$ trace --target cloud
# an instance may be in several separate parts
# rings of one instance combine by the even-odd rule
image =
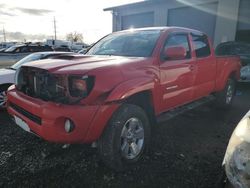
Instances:
[[[38,9],[28,8],[16,7],[12,9],[17,10],[23,13],[36,16],[40,16],[53,12],[52,10],[44,9]]]
[[[10,14],[11,10],[6,6],[8,5],[1,3],[0,6],[0,16],[15,16],[15,14],[11,13]]]
[[[0,16],[17,16],[14,14],[10,13],[6,11],[0,10]]]
[[[47,9],[39,9],[33,8],[17,7],[9,6],[9,5],[2,3],[0,3],[0,16],[5,16],[10,17],[17,16],[21,13],[35,16],[41,16],[54,12],[54,11]]]
[[[5,8],[6,6],[6,4],[1,3],[0,6],[0,8]]]
[[[23,40],[30,41],[43,41],[43,40],[51,38],[52,37],[44,34],[27,34],[20,32],[6,32],[6,37],[8,41],[25,41]],[[1,35],[1,31],[0,33]]]

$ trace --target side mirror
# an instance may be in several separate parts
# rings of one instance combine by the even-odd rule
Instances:
[[[186,49],[182,46],[172,46],[174,47],[170,47],[164,50],[164,55],[165,59],[172,60],[178,60],[185,59],[187,54],[187,53]]]

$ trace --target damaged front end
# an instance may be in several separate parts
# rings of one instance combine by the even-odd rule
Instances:
[[[227,177],[233,186],[237,188],[249,188],[250,186],[250,110],[237,126],[232,135],[229,143],[227,149],[224,159],[223,164],[224,165]]]
[[[49,101],[57,103],[68,104],[74,104],[78,102],[84,98],[87,97],[93,87],[94,82],[94,78],[86,76],[70,75],[53,74],[46,70],[41,69],[32,67],[21,67],[16,74],[16,80],[15,82],[17,90],[31,97],[41,99],[45,101]]]

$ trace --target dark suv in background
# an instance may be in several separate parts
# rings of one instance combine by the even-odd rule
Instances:
[[[3,52],[1,53],[9,53],[13,54],[18,53],[29,53],[38,52],[49,51],[53,51],[52,47],[51,47],[47,45],[41,45],[29,44],[26,44],[22,45],[16,45],[11,47],[7,49]]]
[[[36,52],[54,51],[52,47],[47,45],[45,45],[26,43],[28,44],[15,45],[4,50],[5,51],[0,52],[0,64],[3,68],[4,67],[12,65],[21,59],[30,54]]]
[[[217,53],[215,54],[220,56],[229,55],[236,55],[240,56],[242,68],[241,69],[241,79],[240,81],[246,82],[250,82],[250,43],[238,42],[230,41],[232,42],[225,42],[218,45],[215,51]]]

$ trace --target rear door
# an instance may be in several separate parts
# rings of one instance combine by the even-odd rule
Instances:
[[[160,70],[160,85],[161,89],[162,99],[161,107],[162,111],[165,111],[188,102],[192,99],[193,93],[193,85],[195,77],[195,59],[192,55],[191,52],[190,37],[188,33],[171,33],[167,38],[164,45],[164,49],[174,46],[182,46],[186,48],[187,54],[185,58],[181,60],[167,60],[167,58],[161,57]]]
[[[206,35],[202,34],[192,34],[192,40],[193,48],[195,49],[196,61],[196,76],[194,86],[195,86],[194,95],[194,99],[197,99],[208,95],[213,91],[214,91],[215,86],[216,72],[216,59],[214,53],[211,51],[209,41]]]

